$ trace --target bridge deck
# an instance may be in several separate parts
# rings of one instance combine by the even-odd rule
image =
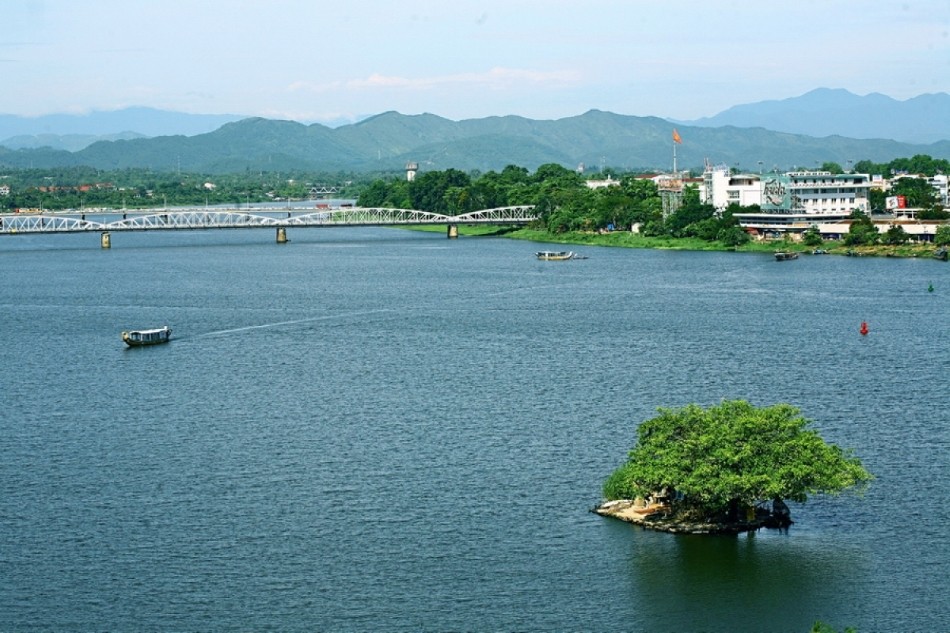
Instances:
[[[70,212],[31,214],[0,214],[0,235],[7,234],[98,232],[255,228],[357,226],[445,225],[470,225],[487,224],[524,225],[536,219],[533,206],[525,205],[481,210],[457,216],[450,216],[416,210],[384,208],[348,208],[308,210],[302,212],[293,210],[265,209],[252,211],[236,209],[181,209],[140,212],[93,212],[82,213]],[[122,218],[110,220],[110,215],[122,213]]]

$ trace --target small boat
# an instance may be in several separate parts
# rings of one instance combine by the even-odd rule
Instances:
[[[130,347],[134,347],[156,345],[166,343],[170,340],[171,334],[171,330],[167,325],[160,328],[143,330],[123,331],[121,334],[122,340]]]
[[[777,261],[784,261],[797,259],[799,255],[797,252],[775,252],[774,255]]]
[[[811,254],[817,255],[824,254],[828,254],[828,251],[824,249],[814,249]]]
[[[572,251],[539,251],[535,253],[539,260],[550,261],[563,261],[577,258],[577,254]]]
[[[948,261],[948,251],[947,247],[942,247],[934,252],[933,258],[943,261]]]

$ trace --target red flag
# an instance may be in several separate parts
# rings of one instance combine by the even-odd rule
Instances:
[[[672,138],[674,143],[681,144],[682,144],[682,140],[676,129],[674,129],[672,133]]]

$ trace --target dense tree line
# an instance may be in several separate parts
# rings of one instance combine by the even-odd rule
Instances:
[[[916,155],[911,158],[898,158],[886,163],[874,163],[869,160],[863,160],[854,164],[854,170],[859,173],[879,174],[887,178],[903,174],[921,175],[931,177],[937,174],[950,174],[950,161],[943,159],[935,159],[927,155]]]
[[[662,200],[655,182],[631,173],[620,177],[618,186],[590,189],[581,174],[555,164],[540,166],[533,174],[526,169],[512,165],[499,172],[467,174],[454,169],[424,173],[410,183],[400,176],[375,180],[361,191],[357,205],[365,207],[411,208],[450,215],[457,215],[479,209],[526,204],[534,205],[540,216],[539,227],[554,234],[576,231],[598,231],[636,227],[642,235],[701,239],[736,246],[748,241],[749,237],[734,217],[734,213],[759,211],[758,206],[746,207],[731,205],[719,215],[711,205],[701,203],[696,188],[687,187],[676,210],[664,216]],[[887,195],[904,195],[908,207],[917,208],[920,219],[948,219],[950,214],[938,204],[935,190],[921,178],[898,178],[888,193],[873,188],[870,200],[872,211],[885,212]],[[882,173],[890,176],[906,171],[927,175],[950,171],[950,162],[916,155],[913,159],[898,159],[884,166],[863,161],[854,166],[863,172]],[[857,220],[848,239],[850,244],[886,243],[895,245],[906,242],[910,237],[899,227],[879,237],[866,215],[855,214]],[[821,169],[835,173],[844,172],[837,163],[825,163]],[[821,236],[814,232],[805,239],[820,245]]]
[[[556,234],[572,231],[600,231],[638,227],[641,233],[651,236],[695,237],[711,241],[720,240],[732,245],[740,244],[749,239],[732,214],[742,209],[735,205],[719,216],[711,205],[701,203],[696,189],[687,187],[678,209],[664,217],[661,196],[653,180],[632,174],[622,176],[617,186],[590,188],[581,174],[555,164],[541,165],[533,174],[524,168],[511,165],[499,172],[468,175],[456,170],[426,172],[410,182],[402,178],[378,179],[362,190],[358,200],[358,206],[409,208],[450,215],[459,215],[473,210],[518,205],[534,205],[540,216],[539,227]]]
[[[106,171],[85,167],[69,167],[58,169],[37,169],[9,170],[0,175],[0,185],[8,185],[11,193],[0,198],[0,212],[28,208],[57,210],[101,207],[118,208],[145,208],[159,206],[193,206],[230,204],[239,206],[255,202],[308,199],[312,187],[323,185],[340,188],[339,197],[355,196],[361,179],[367,181],[373,176],[347,173],[271,172],[250,172],[223,175],[159,172],[146,169],[129,169]]]

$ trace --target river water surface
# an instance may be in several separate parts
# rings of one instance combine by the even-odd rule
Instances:
[[[807,631],[816,620],[862,632],[950,630],[945,583],[950,571],[948,536],[948,371],[950,367],[950,266],[938,261],[807,256],[780,264],[767,255],[583,248],[589,260],[536,262],[538,244],[374,228],[290,230],[291,243],[277,246],[272,230],[112,235],[112,250],[100,250],[95,235],[9,236],[0,240],[0,367],[0,631],[174,630],[603,631]],[[819,497],[791,508],[796,522],[787,533],[766,530],[738,537],[676,536],[648,531],[591,513],[603,481],[633,446],[637,424],[664,408],[738,398],[760,405],[788,402],[800,407],[825,439],[853,449],[876,478],[864,496]],[[120,330],[171,325],[175,340],[158,348],[125,349]]]

